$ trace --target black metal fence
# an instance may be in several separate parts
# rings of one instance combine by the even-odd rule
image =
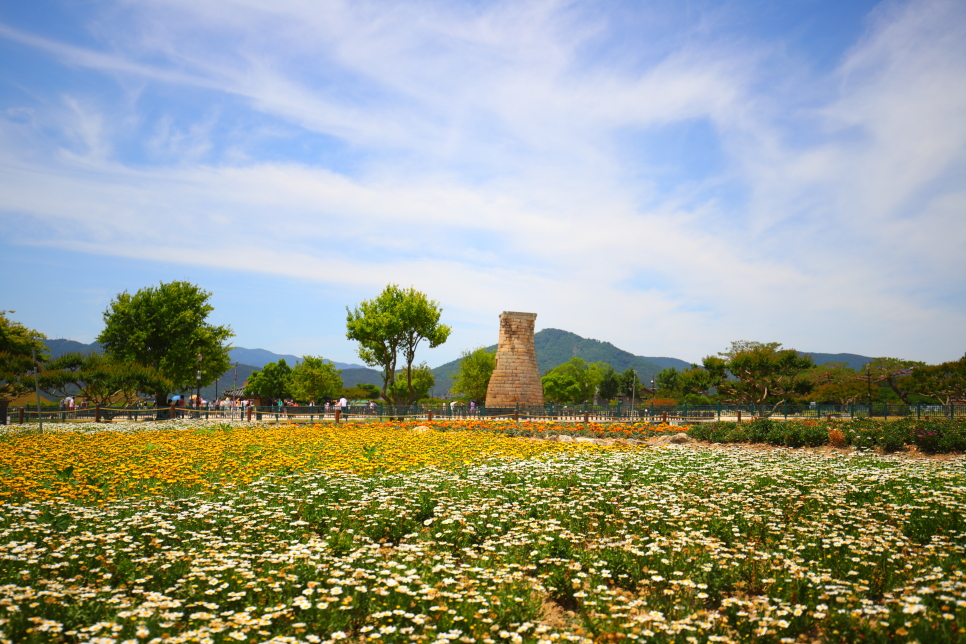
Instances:
[[[966,418],[966,405],[889,404],[885,403],[843,405],[796,405],[790,404],[768,405],[734,405],[723,403],[709,406],[679,405],[554,405],[494,407],[461,405],[421,405],[395,406],[378,404],[352,405],[345,408],[316,406],[264,406],[227,409],[212,407],[198,409],[178,407],[162,408],[93,408],[72,410],[58,410],[41,407],[39,418],[50,423],[105,421],[191,420],[274,422],[310,422],[376,420],[452,420],[461,419],[580,422],[654,422],[687,423],[717,420],[748,420],[765,417],[774,419],[869,418],[933,417]],[[36,406],[7,409],[7,419],[0,418],[0,424],[34,422],[38,420]]]

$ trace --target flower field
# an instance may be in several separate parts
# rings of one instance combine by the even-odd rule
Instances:
[[[0,639],[6,642],[411,642],[484,644],[534,642],[966,642],[966,476],[963,459],[915,460],[869,454],[817,454],[785,449],[762,453],[735,448],[629,447],[527,440],[476,430],[414,431],[413,425],[373,423],[369,425],[248,427],[174,425],[89,428],[38,435],[0,434],[0,559]]]

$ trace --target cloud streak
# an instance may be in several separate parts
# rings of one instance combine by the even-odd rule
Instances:
[[[113,101],[72,88],[31,105],[3,105],[13,117],[0,121],[0,211],[26,225],[13,227],[14,243],[29,244],[28,222],[44,222],[50,246],[133,260],[156,260],[284,276],[370,294],[389,281],[416,285],[444,302],[461,321],[488,318],[505,309],[538,310],[544,323],[608,340],[637,353],[699,359],[739,338],[777,340],[809,350],[899,354],[934,361],[958,357],[957,339],[966,319],[963,258],[966,151],[966,11],[954,2],[916,2],[879,6],[831,73],[780,61],[775,42],[749,42],[730,32],[696,39],[692,29],[658,39],[659,22],[636,43],[616,42],[618,14],[580,3],[537,2],[484,4],[247,2],[225,13],[223,3],[173,1],[121,6],[93,21],[103,52],[0,24],[0,38],[113,87]]]

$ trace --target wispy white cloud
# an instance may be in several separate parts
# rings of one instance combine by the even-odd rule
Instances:
[[[882,6],[832,75],[773,62],[766,44],[722,38],[665,37],[659,57],[643,43],[608,55],[612,16],[581,3],[527,2],[485,4],[245,2],[226,12],[224,3],[171,1],[121,6],[92,25],[105,48],[99,52],[0,25],[0,35],[92,73],[118,75],[127,100],[111,103],[74,91],[51,100],[42,114],[0,121],[0,209],[50,225],[50,244],[123,257],[172,261],[307,279],[364,291],[394,280],[445,295],[457,319],[473,319],[506,309],[538,309],[542,323],[609,340],[643,354],[670,354],[694,360],[739,338],[775,339],[813,350],[883,353],[900,346],[912,358],[947,360],[960,350],[948,348],[966,321],[966,306],[942,295],[962,291],[966,152],[966,11],[956,2],[915,2]],[[722,157],[712,170],[677,169],[670,185],[648,174],[649,160],[666,158],[663,135],[704,123],[717,150],[679,142],[673,157]],[[263,156],[265,138],[226,123],[234,118],[275,122],[282,151]],[[208,97],[165,102],[161,115],[149,115],[145,83],[167,95],[190,87]],[[293,128],[319,144],[323,152],[300,152]],[[46,133],[59,129],[59,151],[44,154]],[[131,160],[120,150],[133,145],[145,157]]]

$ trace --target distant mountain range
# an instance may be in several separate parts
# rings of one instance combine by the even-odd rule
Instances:
[[[689,362],[675,358],[636,356],[609,343],[587,338],[560,329],[544,329],[533,335],[538,365],[541,375],[577,355],[590,363],[600,361],[610,364],[618,373],[632,367],[636,370],[642,383],[649,385],[652,377],[665,368],[674,367],[680,371],[691,367]],[[284,358],[292,367],[300,362],[301,358],[293,355],[277,354],[267,350],[236,347],[229,352],[232,363],[238,362],[237,377],[234,365],[215,383],[201,389],[203,397],[211,399],[236,384],[241,387],[251,374],[268,364]],[[381,372],[358,364],[329,361],[342,371],[342,379],[347,387],[361,383],[382,386]],[[65,339],[45,340],[53,358],[68,352],[103,352],[102,348],[98,343],[87,344]],[[836,354],[804,352],[818,364],[830,362],[843,362],[853,369],[859,369],[873,358],[847,353]],[[436,378],[435,395],[440,396],[450,392],[460,360],[455,360],[432,369]],[[496,344],[487,347],[488,351],[496,352]]]
[[[666,357],[647,357],[637,356],[616,347],[611,343],[585,338],[567,331],[549,328],[535,333],[534,340],[538,366],[541,375],[576,356],[590,362],[602,361],[608,363],[618,372],[622,372],[629,368],[635,369],[641,381],[649,386],[652,377],[665,368],[674,367],[680,370],[688,368],[691,364],[681,359]],[[436,389],[437,394],[450,392],[460,360],[455,360],[432,370],[436,378]],[[486,350],[495,352],[498,345],[490,345]]]
[[[242,387],[252,373],[261,369],[268,364],[284,358],[291,367],[301,362],[301,358],[293,355],[278,354],[262,349],[249,349],[237,347],[228,352],[233,366],[214,383],[201,389],[202,397],[206,399],[214,399],[236,385]],[[379,371],[355,364],[331,361],[342,373],[343,382],[349,387],[358,383],[381,385],[382,379]],[[53,358],[69,352],[86,353],[90,352],[103,353],[103,347],[98,343],[85,344],[80,342],[64,339],[55,339],[44,341]],[[237,370],[233,363],[237,363]]]

